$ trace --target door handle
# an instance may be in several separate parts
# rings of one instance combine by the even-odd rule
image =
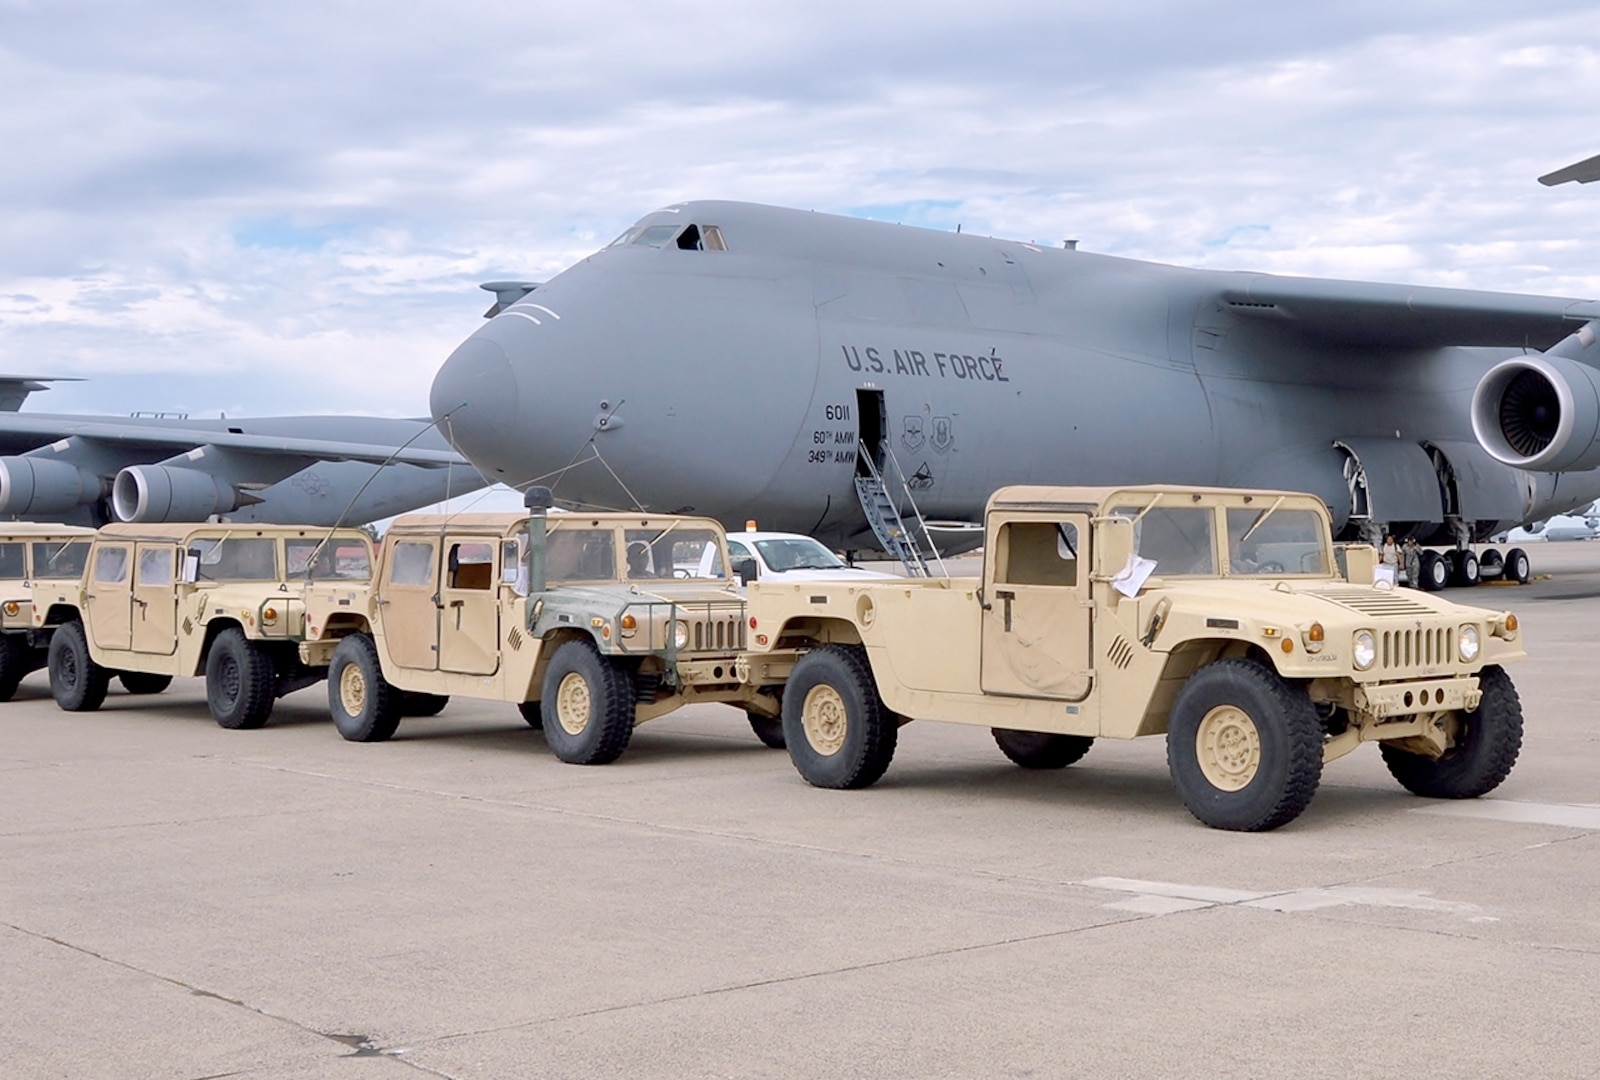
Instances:
[[[1016,595],[1013,591],[1005,590],[995,592],[995,597],[1003,602],[1003,627],[1005,632],[1009,633],[1012,629],[1012,604]]]

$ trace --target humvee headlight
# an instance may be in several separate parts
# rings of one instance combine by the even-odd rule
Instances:
[[[1325,642],[1325,627],[1319,622],[1314,622],[1302,631],[1302,642],[1307,652],[1313,654],[1320,652]]]
[[[689,641],[689,625],[680,619],[673,622],[673,637],[675,649],[682,650],[688,647]]]
[[[1370,630],[1361,630],[1356,632],[1353,639],[1352,656],[1354,665],[1357,670],[1364,671],[1370,669],[1375,662],[1377,653],[1375,636]]]
[[[1478,656],[1480,649],[1480,641],[1478,628],[1474,625],[1466,624],[1460,627],[1458,638],[1458,652],[1460,659],[1464,662],[1472,662]]]

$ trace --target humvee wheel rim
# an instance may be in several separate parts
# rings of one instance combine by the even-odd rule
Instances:
[[[344,668],[340,676],[339,689],[341,706],[350,717],[359,717],[365,709],[367,694],[364,676],[355,664],[350,664]]]
[[[1254,779],[1261,763],[1261,740],[1256,725],[1247,713],[1234,705],[1221,705],[1209,711],[1201,721],[1196,734],[1196,748],[1199,765],[1207,781],[1220,790],[1230,792],[1241,790]]]
[[[242,686],[242,681],[239,666],[231,657],[225,657],[220,667],[218,683],[224,700],[231,705],[239,698]]]
[[[582,675],[576,672],[570,672],[562,679],[556,695],[556,708],[557,718],[564,731],[573,736],[582,734],[589,722],[591,707],[591,696],[587,682]]]
[[[810,745],[820,756],[830,756],[838,752],[844,744],[848,726],[845,704],[836,689],[827,685],[819,685],[812,688],[805,697],[802,708],[803,729]]]

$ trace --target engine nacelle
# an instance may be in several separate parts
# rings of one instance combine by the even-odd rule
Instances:
[[[46,518],[63,515],[82,505],[93,504],[104,495],[104,483],[100,476],[66,461],[24,456],[0,457],[0,514],[37,518]]]
[[[1490,455],[1505,464],[1531,471],[1587,470],[1600,466],[1600,369],[1547,353],[1517,357],[1498,364],[1483,376],[1474,392],[1471,409],[1472,427],[1479,442]]]
[[[203,521],[211,515],[227,513],[237,509],[242,500],[233,485],[208,473],[193,469],[160,465],[138,465],[123,468],[115,479],[112,492],[112,508],[117,519],[126,522]]]

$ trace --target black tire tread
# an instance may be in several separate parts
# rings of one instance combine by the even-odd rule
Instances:
[[[1079,761],[1088,753],[1094,742],[1094,737],[1028,731],[991,727],[991,733],[998,747],[1007,758],[1022,768],[1041,770],[1062,769]]]
[[[1523,734],[1523,718],[1520,699],[1511,680],[1503,668],[1493,665],[1484,668],[1479,675],[1483,695],[1478,708],[1464,716],[1466,738],[1437,760],[1380,742],[1380,753],[1391,775],[1406,789],[1422,797],[1446,799],[1473,799],[1494,790],[1509,774],[1520,753]]]
[[[30,650],[25,642],[15,635],[5,634],[0,636],[0,702],[12,700],[22,680],[34,667],[30,665]]]
[[[862,789],[878,781],[891,764],[897,745],[898,721],[883,702],[863,646],[833,644],[813,649],[799,660],[786,685],[783,711],[786,741],[793,762],[807,782],[819,787],[838,789]],[[811,687],[825,681],[828,675],[852,685],[861,701],[863,716],[849,718],[850,728],[859,728],[861,739],[852,758],[840,769],[822,772],[807,763],[811,749],[801,719],[805,699]],[[812,669],[822,667],[822,677],[806,686]],[[848,752],[850,737],[838,753]]]
[[[103,703],[109,688],[111,672],[94,661],[89,653],[85,631],[81,621],[74,619],[59,626],[52,636],[47,659],[52,695],[60,708],[70,712],[87,712],[97,710]],[[64,685],[60,675],[61,657],[68,650],[71,654],[78,676],[71,686]]]
[[[163,692],[172,684],[173,676],[146,672],[123,671],[118,673],[118,679],[130,695],[149,695]]]
[[[541,708],[542,725],[548,744],[561,760],[570,764],[601,765],[612,763],[625,751],[631,739],[635,718],[635,696],[634,685],[629,673],[602,655],[590,640],[571,640],[559,645],[546,672],[542,696],[549,709]],[[557,689],[563,677],[577,670],[590,682],[591,701],[594,712],[588,729],[575,739],[562,728],[556,713]],[[590,672],[582,672],[579,667],[592,664]]]
[[[207,654],[206,671],[207,704],[218,726],[231,730],[257,730],[267,722],[275,703],[275,672],[272,657],[247,638],[238,627],[227,627],[220,632],[212,642]],[[239,666],[241,687],[239,695],[231,709],[220,698],[219,688],[215,684],[217,671],[231,653]]]
[[[786,744],[781,717],[771,717],[752,711],[747,711],[747,718],[753,732],[765,746],[774,749],[786,749]]]
[[[328,687],[330,716],[341,736],[348,741],[367,743],[386,741],[394,735],[402,718],[402,692],[392,686],[382,675],[380,659],[373,639],[367,633],[355,633],[347,636],[337,645],[329,666]],[[351,716],[345,711],[339,691],[340,678],[345,668],[352,664],[362,667],[366,686],[367,709],[361,717]]]
[[[1200,668],[1180,690],[1171,712],[1175,718],[1189,697],[1211,680],[1239,678],[1265,697],[1284,719],[1288,755],[1286,780],[1274,804],[1255,816],[1230,820],[1208,814],[1178,785],[1186,806],[1196,818],[1209,826],[1236,831],[1257,832],[1273,830],[1295,819],[1306,809],[1316,792],[1321,779],[1324,730],[1307,693],[1290,687],[1272,668],[1257,660],[1246,658],[1226,658]],[[1169,768],[1176,779],[1179,773],[1174,754],[1180,752],[1169,730],[1168,747]],[[1252,716],[1259,726],[1263,718]]]

